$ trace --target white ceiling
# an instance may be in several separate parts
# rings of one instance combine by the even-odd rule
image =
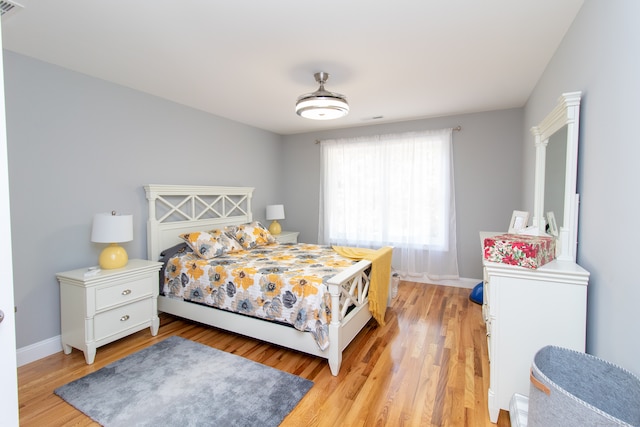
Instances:
[[[287,134],[518,107],[523,106],[584,0],[466,0],[225,0],[16,0],[25,7],[2,18],[3,48],[246,124],[281,134]],[[347,117],[330,121],[313,121],[296,116],[293,107],[298,96],[318,89],[312,73],[323,70],[331,74],[325,89],[346,95],[352,110]]]

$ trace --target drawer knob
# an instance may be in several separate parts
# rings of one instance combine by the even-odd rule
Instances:
[[[124,290],[122,291],[122,295],[126,296],[127,295],[131,294],[131,290],[129,289]]]
[[[120,320],[121,321],[123,322],[128,320],[130,317],[129,315],[125,315],[121,317]]]

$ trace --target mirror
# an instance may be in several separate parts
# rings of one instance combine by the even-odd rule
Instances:
[[[563,227],[565,178],[565,172],[567,153],[567,127],[564,126],[550,137],[546,149],[545,181],[544,194],[544,206],[543,213],[553,212],[557,222],[558,227]]]
[[[550,211],[554,213],[559,233],[557,243],[557,260],[569,260],[575,262],[576,254],[578,219],[578,196],[576,192],[579,123],[580,92],[564,93],[559,99],[557,105],[541,123],[531,129],[535,138],[536,150],[535,181],[533,227],[537,227],[539,234],[544,234],[547,224],[546,213]]]

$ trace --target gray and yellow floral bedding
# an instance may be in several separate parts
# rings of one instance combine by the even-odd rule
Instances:
[[[321,350],[328,348],[328,325],[330,321],[330,301],[325,281],[353,264],[353,260],[340,256],[328,246],[305,244],[281,244],[274,243],[224,254],[210,259],[204,259],[193,252],[179,253],[167,262],[161,294],[167,296],[291,325],[299,330],[312,333]]]

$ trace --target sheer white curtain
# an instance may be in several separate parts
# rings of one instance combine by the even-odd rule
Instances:
[[[321,176],[319,230],[319,243],[363,247],[394,246],[394,268],[405,277],[419,279],[458,279],[456,240],[456,229],[452,148],[452,129],[438,130],[321,141]]]

